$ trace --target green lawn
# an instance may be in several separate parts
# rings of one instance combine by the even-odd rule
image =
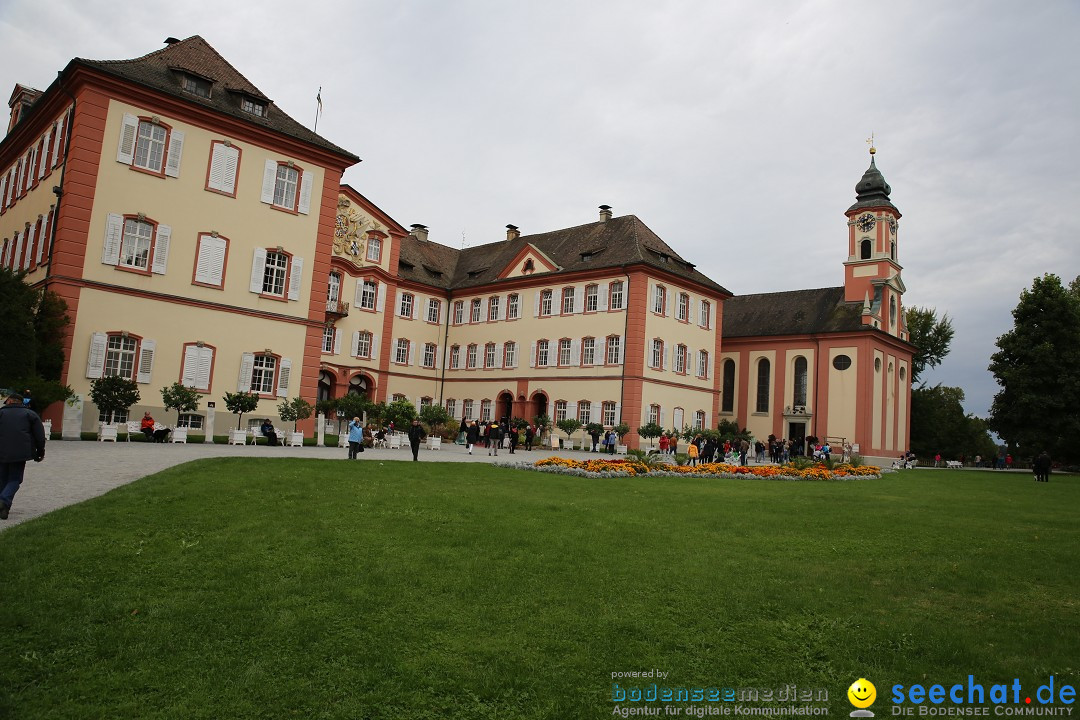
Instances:
[[[205,460],[170,470],[0,533],[0,718],[185,718],[567,718],[612,717],[612,673],[661,668],[672,686],[828,688],[833,716],[851,712],[844,693],[854,679],[865,676],[878,686],[877,717],[888,716],[888,689],[895,683],[1010,682],[1015,677],[1032,690],[1049,679],[1080,685],[1080,521],[1080,478],[1054,475],[1050,484],[1035,484],[1029,475],[965,471],[909,471],[874,480],[824,483],[674,478],[590,480],[467,464],[238,458]]]

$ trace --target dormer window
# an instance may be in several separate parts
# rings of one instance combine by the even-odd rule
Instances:
[[[665,263],[669,262],[670,257],[668,255],[664,254],[660,253],[662,254],[659,254],[659,258],[660,262]]]
[[[588,252],[581,254],[581,258],[583,262],[587,262],[592,260],[593,254],[594,253]]]
[[[266,117],[266,103],[247,97],[243,97],[241,100],[241,109],[247,113],[259,117]]]
[[[192,94],[209,99],[211,96],[211,90],[212,84],[209,80],[188,74],[183,74],[181,81],[182,89]]]

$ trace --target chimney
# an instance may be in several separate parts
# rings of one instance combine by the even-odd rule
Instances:
[[[506,225],[507,233],[506,237],[507,241],[511,241],[517,239],[520,235],[519,229],[517,226],[510,224]]]
[[[600,222],[606,222],[612,219],[612,213],[611,206],[607,205],[599,205],[600,215]]]
[[[180,40],[174,37],[170,36],[171,37],[167,37],[164,41],[164,44],[169,45],[175,44],[180,42]]]
[[[419,224],[413,224],[410,226],[411,230],[410,235],[422,242],[426,242],[428,239],[428,229],[425,225]]]

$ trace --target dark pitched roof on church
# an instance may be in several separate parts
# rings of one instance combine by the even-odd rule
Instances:
[[[844,302],[844,287],[825,288],[736,296],[726,300],[723,306],[723,322],[722,333],[725,338],[815,334],[864,330],[861,320],[862,304]]]
[[[726,295],[730,292],[694,268],[633,214],[570,228],[532,235],[524,235],[511,240],[471,247],[461,251],[454,268],[452,286],[458,288],[477,286],[492,283],[528,244],[534,246],[560,268],[559,272],[570,272],[603,268],[612,268],[641,263],[680,277]]]
[[[79,58],[73,59],[71,65],[83,65],[178,98],[314,145],[357,162],[359,158],[308,129],[288,115],[249,81],[202,38],[196,35],[168,45],[164,48],[141,57],[128,60],[94,60]],[[209,98],[183,91],[177,72],[187,73],[213,82]],[[267,104],[267,112],[260,118],[241,109],[240,96],[245,96]]]

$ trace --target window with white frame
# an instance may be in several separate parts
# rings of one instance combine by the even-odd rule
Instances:
[[[202,415],[187,413],[183,413],[179,415],[177,427],[187,428],[190,430],[201,430],[204,426],[204,419]]]
[[[568,366],[571,362],[571,348],[572,344],[570,339],[561,339],[559,342],[559,348],[558,365],[563,366]]]
[[[474,410],[474,401],[471,399],[465,399],[463,402],[463,417],[470,420],[475,419]]]
[[[588,337],[582,339],[582,357],[581,359],[582,365],[590,366],[595,364],[595,338]]]
[[[664,315],[666,308],[666,287],[658,285],[654,287],[653,313]]]
[[[650,367],[657,369],[663,369],[664,347],[663,340],[657,338],[652,341],[651,362]]]
[[[250,391],[254,393],[268,395],[274,393],[274,383],[277,366],[277,358],[272,355],[256,354],[253,361]]]
[[[585,291],[585,312],[596,312],[598,308],[598,286],[594,284],[586,286]]]
[[[438,324],[441,319],[441,302],[436,299],[432,298],[428,300],[427,311],[427,322]]]
[[[578,417],[578,421],[585,425],[591,422],[592,405],[590,401],[579,401],[577,407]]]
[[[106,349],[103,375],[106,377],[117,376],[129,379],[134,379],[135,360],[137,353],[138,343],[135,338],[119,335],[109,335]]]
[[[322,342],[322,353],[332,353],[333,351],[335,334],[335,327],[328,325],[324,327]]]
[[[470,344],[467,346],[466,363],[467,369],[475,369],[477,366],[477,362],[478,344]]]
[[[445,408],[448,415],[453,418],[457,418],[457,403],[455,399],[447,399],[445,403]]]
[[[328,276],[327,311],[337,311],[341,295],[342,275],[337,272],[330,272]]]
[[[455,370],[460,368],[460,346],[456,345],[452,345],[450,353],[450,368]]]
[[[453,315],[453,323],[456,325],[461,325],[464,321],[464,301],[459,300],[454,302]]]
[[[242,111],[257,117],[263,117],[266,113],[266,104],[246,97],[241,99],[241,109]]]
[[[694,424],[693,426],[695,430],[705,430],[705,412],[702,410],[697,410],[694,415]]]
[[[705,350],[699,350],[698,353],[697,363],[698,367],[697,374],[699,378],[706,378],[710,377],[709,366],[709,352]]]
[[[285,292],[289,256],[285,253],[267,249],[262,281],[262,294],[276,296],[283,296]]]
[[[504,343],[504,367],[512,368],[517,366],[516,357],[516,343],[512,341]]]
[[[151,223],[127,217],[124,221],[123,236],[119,261],[119,266],[148,270],[154,227]]]
[[[682,344],[678,344],[675,349],[674,366],[674,372],[681,374],[685,374],[687,371],[687,347]]]
[[[621,336],[608,336],[606,340],[607,351],[606,363],[610,365],[620,364],[621,360]]]
[[[536,365],[541,367],[548,366],[549,362],[549,341],[545,339],[537,341],[537,354]]]
[[[372,350],[372,344],[373,336],[371,332],[365,331],[360,331],[357,338],[357,344],[356,353],[357,357],[366,358],[371,358]]]
[[[286,164],[277,164],[276,175],[273,196],[273,205],[291,210],[295,208],[296,204],[300,174],[299,170]]]
[[[552,313],[552,309],[553,291],[550,289],[541,290],[540,301],[540,316],[550,316]]]
[[[436,344],[432,343],[426,343],[424,346],[423,361],[423,367],[428,368],[434,368],[436,361]]]
[[[422,409],[426,407],[430,407],[433,403],[433,398],[424,396],[426,397],[421,397],[420,402],[420,408]]]
[[[707,329],[711,327],[711,303],[705,299],[700,302],[699,323],[700,326]]]
[[[129,411],[125,409],[112,412],[111,422],[115,424],[126,424],[129,420]],[[110,421],[109,413],[101,410],[98,417],[98,423],[109,423]]]
[[[394,402],[403,401],[407,399],[405,395],[400,393],[396,393],[392,396],[391,401]]]
[[[382,238],[373,233],[368,235],[367,240],[367,244],[366,257],[367,261],[377,263],[381,261],[381,252]]]
[[[491,422],[492,418],[492,401],[489,399],[485,399],[481,401],[481,420],[484,422]]]
[[[649,405],[647,420],[648,418],[648,424],[660,424],[660,406],[655,404]]]
[[[488,343],[485,345],[484,366],[486,368],[492,368],[495,366],[496,352],[496,343]]]
[[[411,318],[413,313],[414,294],[410,293],[402,293],[399,305],[399,316]]]
[[[511,320],[518,319],[520,316],[520,296],[516,293],[508,295],[507,312],[507,318]]]
[[[132,162],[133,166],[157,173],[163,173],[166,153],[166,144],[168,137],[168,127],[145,120],[139,120],[138,128]]]
[[[689,322],[690,300],[689,295],[685,293],[680,293],[678,297],[677,312],[677,320],[684,322]]]
[[[611,427],[616,424],[616,403],[608,401],[602,403],[602,423],[606,426]]]
[[[567,419],[568,405],[567,401],[563,400],[558,400],[555,404],[555,419],[556,423]]]
[[[408,364],[408,359],[410,340],[403,338],[397,338],[395,345],[395,353],[394,362],[398,364]]]
[[[499,319],[500,303],[500,296],[490,296],[488,304],[488,321],[496,321]]]
[[[575,292],[575,288],[571,287],[563,288],[562,305],[562,314],[571,314],[574,312]]]
[[[376,281],[367,279],[363,280],[361,288],[360,307],[366,310],[376,310],[376,300],[378,287]]]
[[[482,300],[479,298],[474,298],[471,302],[471,309],[470,322],[475,323],[481,322],[482,318]]]

